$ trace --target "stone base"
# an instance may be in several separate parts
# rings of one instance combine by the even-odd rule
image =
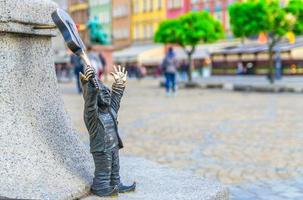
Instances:
[[[128,200],[199,200],[225,200],[229,199],[229,194],[228,190],[217,182],[209,181],[196,176],[188,172],[175,170],[149,161],[142,158],[132,157],[121,157],[121,175],[122,181],[126,184],[130,184],[136,180],[137,184],[136,192],[119,195],[119,199]],[[111,200],[114,198],[101,198],[93,195],[82,199],[83,200]]]
[[[51,37],[55,32],[51,17],[51,13],[57,8],[56,4],[49,0],[0,0],[0,131],[0,194],[0,198],[23,199],[74,199],[81,196],[88,191],[93,174],[93,162],[91,156],[73,129],[70,119],[65,111],[63,101],[59,92],[55,73],[51,43]],[[50,29],[39,29],[47,24]]]
[[[0,129],[0,178],[0,196],[11,198],[28,199],[73,199],[80,196],[88,190],[93,174],[93,161],[91,155],[80,140],[78,134],[73,130],[71,121],[65,111],[63,101],[59,92],[54,68],[50,37],[44,36],[23,35],[16,33],[0,33]]]

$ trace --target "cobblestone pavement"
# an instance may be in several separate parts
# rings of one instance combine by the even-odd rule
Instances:
[[[216,179],[230,186],[231,199],[243,200],[266,199],[303,199],[303,178],[303,164],[302,154],[303,150],[303,131],[302,114],[303,108],[302,95],[288,94],[270,94],[244,93],[210,90],[179,90],[177,97],[166,97],[163,90],[158,87],[160,81],[152,80],[144,80],[140,82],[131,80],[128,85],[122,104],[119,117],[120,133],[124,139],[125,147],[121,153],[125,155],[131,155],[142,156],[153,161],[179,169],[188,170],[211,179]],[[62,91],[67,110],[73,121],[76,129],[80,131],[82,140],[88,145],[88,137],[82,119],[83,102],[82,97],[75,93],[74,85],[61,83],[60,87]]]

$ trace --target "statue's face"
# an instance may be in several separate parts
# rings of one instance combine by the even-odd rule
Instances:
[[[110,89],[103,85],[100,88],[100,92],[98,96],[98,107],[105,109],[103,108],[108,107],[109,107],[111,102],[111,93]]]

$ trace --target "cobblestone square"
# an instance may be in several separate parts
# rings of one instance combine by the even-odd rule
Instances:
[[[225,91],[195,89],[178,91],[177,97],[166,97],[164,91],[159,86],[159,80],[144,80],[140,81],[130,80],[121,106],[119,118],[120,133],[124,141],[125,148],[120,152],[124,155],[130,155],[141,156],[153,161],[178,169],[188,170],[205,177],[218,180],[229,186],[231,194],[231,199],[303,199],[303,183],[302,179],[303,169],[302,164],[303,138],[302,109],[303,111],[302,95],[296,94],[275,94],[241,93]],[[83,141],[88,145],[88,136],[82,119],[83,103],[82,97],[77,94],[73,84],[60,84],[66,108],[71,117],[75,127],[80,133]]]

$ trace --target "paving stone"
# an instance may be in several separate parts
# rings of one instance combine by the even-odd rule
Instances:
[[[303,193],[301,192],[286,192],[281,195],[287,199],[292,199],[299,198],[303,199]]]
[[[119,195],[119,199],[128,200],[139,200],[143,199],[150,200],[165,200],[169,199],[180,200],[228,200],[228,190],[217,182],[212,181],[200,178],[188,172],[180,171],[165,167],[142,158],[130,157],[121,157],[121,179],[127,183],[132,183],[133,180],[137,181],[137,185],[136,192]],[[96,196],[90,196],[82,199],[84,200],[102,200],[107,198],[99,198]]]
[[[300,189],[301,183],[296,183],[294,179],[303,175],[300,171],[303,162],[301,157],[303,149],[303,143],[301,130],[303,130],[302,116],[299,111],[303,109],[303,104],[297,103],[303,98],[299,95],[282,94],[237,93],[228,91],[208,90],[179,90],[176,98],[166,98],[164,90],[158,88],[158,80],[129,81],[119,114],[119,126],[123,132],[122,136],[126,147],[121,153],[125,155],[132,155],[141,156],[156,162],[178,169],[195,171],[198,175],[209,176],[215,176],[224,183],[231,185],[238,184],[260,187],[273,188],[277,185],[283,185]],[[78,106],[67,106],[68,111],[74,114],[73,121],[82,116],[82,97],[64,95],[65,102],[72,102]],[[83,124],[77,122],[76,126],[79,130],[83,129]],[[274,191],[268,189],[268,195],[276,195]],[[63,91],[72,85],[61,85]],[[245,185],[244,190],[248,191],[249,187]],[[76,114],[75,108],[79,108],[78,114]],[[84,136],[82,140],[88,140]],[[258,191],[262,193],[263,189]]]
[[[263,195],[256,198],[259,200],[285,200],[285,197],[281,196],[280,196],[277,194],[272,194],[270,195]]]

